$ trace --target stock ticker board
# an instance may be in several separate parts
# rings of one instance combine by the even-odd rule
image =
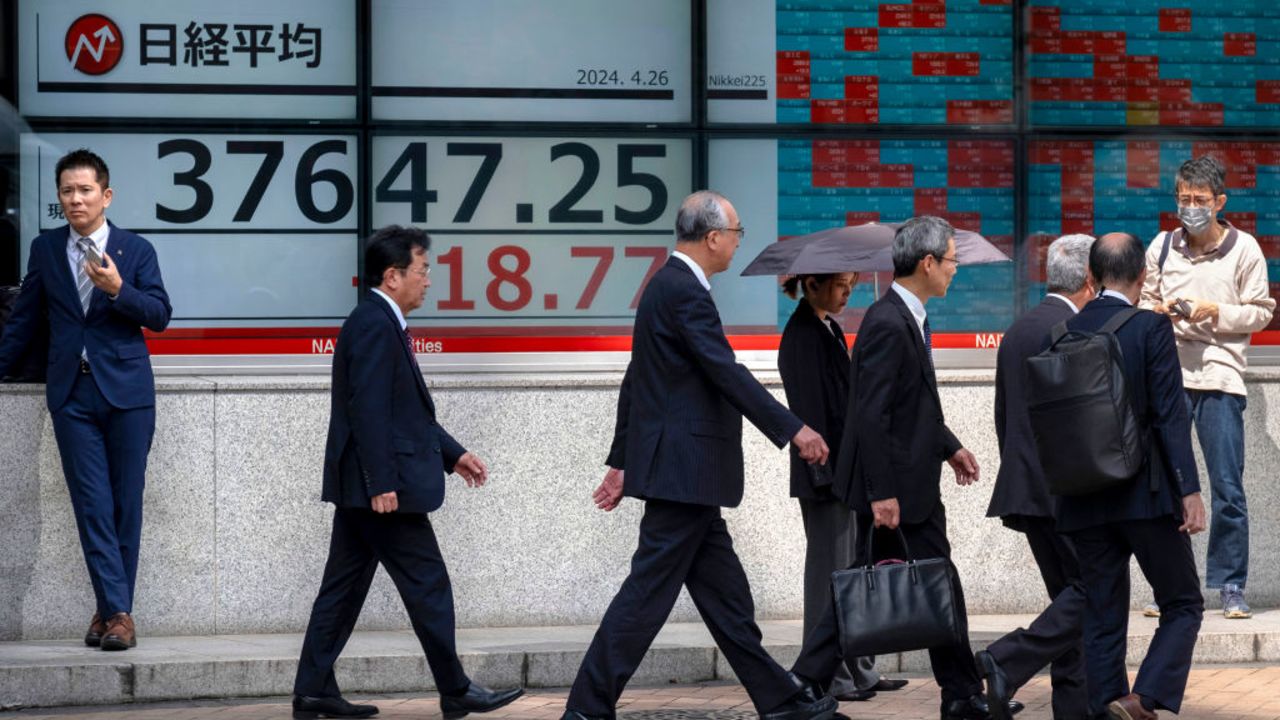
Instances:
[[[1226,2],[1188,3],[1182,0],[1031,0],[1027,36],[1030,120],[1034,126],[1194,126],[1248,128],[1280,126],[1280,5],[1273,0],[1230,0]]]
[[[869,0],[838,2],[779,2],[776,7],[777,91],[777,123],[829,124],[1013,124],[1013,0],[951,0],[933,3],[888,4]]]
[[[1012,257],[1014,226],[1014,145],[1006,140],[778,140],[778,232],[782,237],[802,235],[842,224],[856,225],[872,221],[898,222],[919,214],[940,215],[958,228],[978,231]],[[990,331],[1011,324],[1014,312],[1014,263],[960,267],[946,297],[929,302],[931,323],[934,331]],[[854,318],[875,299],[875,284],[864,280],[857,286],[849,304]],[[889,273],[880,275],[880,291],[890,280]]]
[[[1280,142],[1212,141],[1085,141],[1036,140],[1029,143],[1028,216],[1031,254],[1028,262],[1029,298],[1037,299],[1043,292],[1043,260],[1048,244],[1060,234],[1085,233],[1097,236],[1107,232],[1124,230],[1149,243],[1160,231],[1178,227],[1174,198],[1174,176],[1180,164],[1194,156],[1215,155],[1227,165],[1227,202],[1223,215],[1228,222],[1256,236],[1267,259],[1273,297],[1280,297]]]

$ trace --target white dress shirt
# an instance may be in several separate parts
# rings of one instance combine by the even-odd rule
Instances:
[[[104,221],[101,226],[87,236],[80,236],[74,228],[69,226],[69,238],[66,252],[74,284],[77,279],[81,265],[84,261],[81,256],[81,252],[77,245],[79,238],[84,237],[92,243],[101,256],[105,256],[110,227],[108,223]]]
[[[1123,301],[1128,305],[1132,306],[1133,304],[1128,297],[1116,291],[1109,289],[1104,289],[1101,295],[1103,296],[1107,296],[1119,299]]]
[[[673,251],[671,256],[679,259],[687,265],[692,271],[699,282],[709,292],[711,288],[708,280],[702,268],[691,258],[685,254],[678,251]]]
[[[894,281],[890,287],[903,299],[916,322],[923,342],[924,339],[924,325],[927,315],[923,302],[912,292]]]
[[[372,292],[383,298],[391,308],[400,325],[402,331],[407,328],[407,322],[401,309],[396,302],[385,293],[377,288],[371,288]]]

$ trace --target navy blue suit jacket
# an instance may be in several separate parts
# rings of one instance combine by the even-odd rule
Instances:
[[[1169,515],[1182,518],[1181,497],[1201,491],[1191,444],[1190,423],[1185,403],[1181,372],[1171,322],[1168,318],[1147,310],[1141,310],[1116,332],[1123,356],[1125,380],[1140,421],[1151,433],[1149,458],[1133,482],[1104,492],[1060,498],[1056,514],[1058,530],[1067,532],[1107,523],[1154,518]],[[1105,296],[1092,301],[1067,323],[1068,329],[1095,333],[1117,312],[1129,306],[1123,300]]]
[[[778,353],[778,365],[789,407],[804,423],[817,432],[829,443],[830,453],[826,470],[820,474],[799,456],[798,451],[793,445],[790,450],[790,489],[792,497],[812,499],[830,499],[830,468],[837,467],[839,439],[843,436],[847,408],[850,359],[847,353],[843,331],[833,319],[830,330],[824,321],[818,318],[809,302],[802,298],[790,318],[783,332]]]
[[[897,498],[903,523],[914,524],[927,520],[940,501],[941,464],[963,446],[945,424],[934,371],[916,321],[905,303],[892,288],[868,308],[857,334],[852,357],[846,422],[833,481],[833,492],[857,512],[871,515],[870,502],[892,498]]]
[[[804,424],[776,400],[737,360],[726,338],[712,297],[684,262],[673,256],[650,280],[639,303],[634,327],[632,354],[619,397],[614,438],[606,464],[624,470],[624,493],[632,497],[728,507],[739,505],[743,494],[742,420],[744,415],[778,447],[785,446]]]
[[[371,497],[393,491],[397,493],[398,513],[428,513],[440,507],[444,498],[444,477],[467,451],[436,422],[435,406],[419,368],[408,347],[397,317],[386,300],[371,291],[348,316],[338,336],[332,368],[331,411],[324,465],[322,499],[343,508],[371,508]]]
[[[116,408],[131,409],[155,405],[154,379],[142,327],[159,333],[167,327],[173,310],[163,284],[155,250],[146,239],[110,224],[106,250],[124,282],[115,300],[94,287],[87,315],[82,308],[67,254],[69,225],[46,232],[32,242],[27,272],[17,303],[0,340],[0,376],[9,373],[32,339],[38,336],[41,325],[46,323],[49,334],[46,398],[51,413],[59,409],[66,403],[77,375],[82,350],[86,351],[96,384],[107,401]]]
[[[1076,315],[1071,306],[1059,297],[1045,297],[1041,303],[1018,318],[1004,334],[998,351],[995,394],[995,423],[1000,452],[1000,464],[987,515],[1011,520],[1012,516],[1053,517],[1055,501],[1049,492],[1036,445],[1024,390],[1026,359],[1042,351],[1053,326]]]

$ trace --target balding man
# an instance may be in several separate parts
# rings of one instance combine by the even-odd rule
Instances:
[[[736,358],[723,332],[708,278],[728,268],[744,232],[733,204],[717,193],[702,190],[686,198],[678,211],[676,250],[645,288],[636,315],[631,359],[621,388],[613,443],[606,464],[610,467],[593,497],[600,508],[611,511],[625,495],[646,501],[630,573],[605,614],[572,687],[563,720],[613,719],[618,698],[670,613],[682,585],[686,587],[707,626],[763,718],[771,720],[826,720],[836,711],[837,702],[800,686],[763,649],[748,583],[720,510],[738,505],[743,495],[742,419],[744,415],[779,448],[791,441],[808,462],[826,462],[828,450],[823,439],[772,397]]]
[[[1124,379],[1137,416],[1152,436],[1150,453],[1131,482],[1090,494],[1059,497],[1056,513],[1058,530],[1070,534],[1078,556],[1086,590],[1084,643],[1091,712],[1125,720],[1155,720],[1157,708],[1179,712],[1203,613],[1203,602],[1189,535],[1204,530],[1206,518],[1191,442],[1189,417],[1182,390],[1182,378],[1172,324],[1167,316],[1132,308],[1139,299],[1146,273],[1143,244],[1130,234],[1112,232],[1096,241],[1090,251],[1090,270],[1102,292],[1066,324],[1069,331],[1097,333],[1119,312],[1134,312],[1114,333],[1122,353]],[[1162,611],[1161,618],[1131,691],[1126,670],[1126,649],[1131,557],[1136,559]]]

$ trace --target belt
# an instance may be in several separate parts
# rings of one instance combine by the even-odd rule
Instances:
[[[85,375],[93,374],[91,368],[88,362],[82,357],[79,361],[79,373]]]

